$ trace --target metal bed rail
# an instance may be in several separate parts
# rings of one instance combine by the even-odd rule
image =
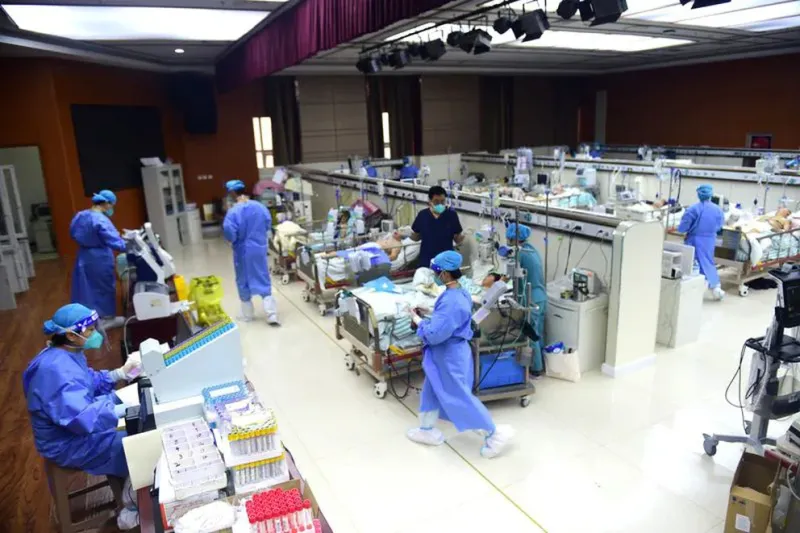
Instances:
[[[372,392],[379,399],[384,399],[388,390],[397,398],[404,398],[412,387],[410,383],[410,374],[421,370],[422,347],[421,342],[418,348],[402,349],[390,346],[387,350],[383,350],[380,345],[379,322],[370,304],[352,293],[341,291],[336,294],[337,309],[342,298],[353,298],[356,303],[358,319],[347,312],[337,312],[335,327],[336,338],[340,340],[345,339],[351,343],[352,347],[349,353],[345,355],[345,366],[348,370],[358,372],[362,369],[377,381]],[[405,392],[399,396],[391,385],[391,380],[404,377],[407,381]],[[419,368],[413,368],[416,363]]]

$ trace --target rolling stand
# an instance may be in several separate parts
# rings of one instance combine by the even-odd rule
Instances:
[[[779,396],[780,381],[777,376],[780,368],[783,364],[792,364],[800,362],[800,343],[797,338],[797,332],[793,335],[784,335],[785,330],[800,327],[800,268],[793,266],[787,269],[770,271],[770,275],[778,282],[778,292],[773,321],[765,336],[749,339],[745,343],[745,347],[755,352],[746,396],[755,396],[752,421],[745,425],[746,435],[730,435],[704,434],[704,450],[708,456],[715,456],[719,442],[743,443],[752,447],[760,456],[764,454],[764,445],[775,445],[775,440],[767,437],[768,421],[789,416],[800,411],[800,392]]]

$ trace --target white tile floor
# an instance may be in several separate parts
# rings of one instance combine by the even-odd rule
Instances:
[[[264,399],[276,408],[286,443],[315,492],[336,533],[475,532],[652,532],[713,533],[722,532],[728,487],[742,449],[735,445],[721,445],[715,459],[703,455],[701,432],[741,432],[740,412],[726,404],[722,394],[737,364],[744,338],[762,334],[771,317],[775,291],[752,292],[746,299],[731,294],[723,303],[706,302],[700,341],[677,350],[660,349],[656,365],[616,381],[594,372],[575,384],[546,379],[537,382],[537,393],[527,410],[512,401],[489,405],[496,422],[512,424],[518,432],[512,448],[502,457],[487,461],[478,456],[479,438],[445,429],[449,444],[431,450],[406,441],[404,432],[415,424],[416,394],[401,402],[389,396],[383,401],[372,397],[372,378],[347,372],[342,364],[347,342],[334,340],[332,317],[320,317],[315,306],[302,301],[300,283],[283,286],[274,281],[283,327],[273,328],[260,321],[242,325],[242,348],[247,360],[247,373]],[[177,257],[178,270],[188,278],[215,273],[225,279],[225,304],[231,315],[238,312],[230,249],[216,241],[185,248]],[[772,428],[777,435],[786,427],[776,423]]]

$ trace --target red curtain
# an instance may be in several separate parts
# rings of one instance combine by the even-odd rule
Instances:
[[[306,0],[269,22],[264,28],[236,48],[219,62],[216,67],[220,91],[227,91],[254,80],[298,64],[322,51],[334,48],[366,34],[373,33],[399,21],[410,18],[447,4],[450,0]]]

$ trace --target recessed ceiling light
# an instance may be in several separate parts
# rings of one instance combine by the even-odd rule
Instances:
[[[713,27],[718,28],[736,26],[748,24],[754,24],[760,22],[800,15],[800,1],[793,1],[791,2],[771,5],[749,9],[744,9],[695,19],[684,22],[694,26]]]
[[[707,17],[713,15],[737,11],[752,8],[782,3],[787,0],[737,0],[734,2],[730,2],[713,6],[705,7],[701,9],[691,9],[691,5],[683,5],[673,2],[671,6],[645,11],[640,11],[634,14],[626,13],[628,17],[657,22],[669,22],[685,24],[689,24],[690,20]]]
[[[736,26],[736,29],[759,32],[768,31],[775,31],[793,28],[800,27],[800,16],[795,16],[793,17],[789,17],[764,21]]]
[[[640,36],[636,35],[590,32],[556,31],[552,30],[543,34],[540,39],[528,42],[514,43],[513,46],[544,48],[556,48],[580,50],[589,50],[623,52],[637,52],[688,44],[694,41],[683,39]]]
[[[146,7],[35,5],[2,4],[2,8],[21,29],[39,33],[74,39],[107,41],[122,40],[156,40],[235,41],[268,16],[269,12],[240,10]]]
[[[173,51],[177,54],[181,54],[185,53],[185,50],[181,48],[177,48]]]

